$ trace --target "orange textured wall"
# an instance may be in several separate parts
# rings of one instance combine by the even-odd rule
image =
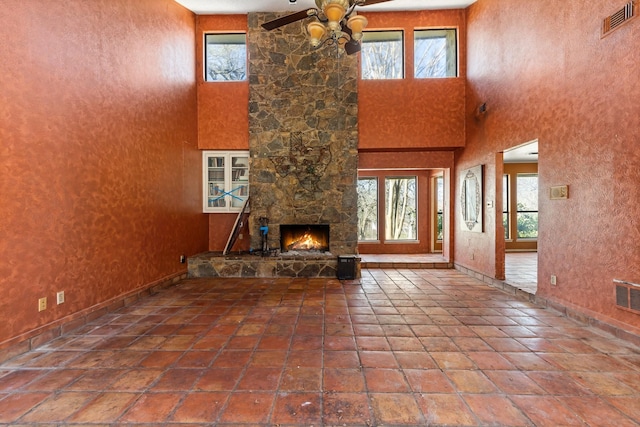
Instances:
[[[225,248],[238,217],[238,213],[217,213],[215,214],[208,214],[209,220],[209,251],[223,252]],[[240,234],[234,245],[230,250],[234,252],[239,251],[248,251],[250,248],[250,243],[248,221],[244,225],[240,230]]]
[[[468,9],[467,118],[467,147],[457,159],[457,170],[479,164],[487,165],[487,199],[495,198],[495,153],[534,139],[539,138],[539,166],[540,194],[538,294],[601,320],[639,332],[640,316],[616,308],[612,281],[616,278],[640,283],[639,231],[637,213],[640,206],[640,151],[638,132],[640,125],[640,88],[637,71],[640,66],[640,21],[635,19],[602,39],[600,31],[602,19],[622,7],[624,2],[617,0],[600,0],[580,3],[541,0],[534,2],[480,0]],[[491,260],[470,260],[470,253],[491,253],[495,245],[496,220],[486,222],[486,233],[479,235],[456,233],[455,261],[488,274],[494,269]],[[569,184],[569,200],[549,200],[549,186]],[[472,112],[480,102],[487,102],[487,113],[479,120]],[[557,275],[557,287],[549,284],[550,275]]]
[[[404,168],[419,169],[423,168],[432,169],[439,169],[452,168],[454,165],[454,153],[451,151],[388,151],[384,152],[359,152],[358,165],[359,169],[380,169],[393,168],[400,169]]]
[[[79,0],[3,0],[0,16],[0,37],[4,42],[0,54],[0,121],[0,260],[0,348],[28,337],[42,327],[165,278],[186,271],[186,264],[179,264],[179,256],[205,251],[207,244],[207,218],[200,213],[201,159],[197,144],[194,30],[195,16],[172,0],[111,0],[107,2]],[[48,297],[48,310],[38,313],[37,299]],[[66,303],[56,306],[55,292],[65,291]]]
[[[204,82],[204,34],[209,33],[235,33],[247,33],[247,15],[201,15],[196,17],[196,63],[198,102],[198,143],[200,149],[239,149],[248,150],[249,144],[248,115],[249,87],[248,79],[240,82]]]
[[[405,78],[401,80],[359,80],[359,148],[364,149],[385,149],[448,148],[465,146],[465,117],[466,31],[465,10],[446,10],[444,11],[419,11],[395,13],[366,13],[369,23],[368,30],[400,29],[404,30],[405,44]],[[444,28],[458,28],[459,77],[440,79],[413,79],[413,29]]]

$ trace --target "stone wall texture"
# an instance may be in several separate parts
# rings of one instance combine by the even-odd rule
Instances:
[[[261,248],[260,217],[267,217],[269,222],[268,244],[273,250],[280,247],[279,224],[330,224],[330,252],[335,255],[351,255],[357,253],[357,161],[358,131],[357,58],[338,51],[335,45],[313,50],[309,45],[305,30],[308,20],[299,21],[272,31],[266,31],[260,25],[278,16],[270,13],[251,13],[248,18],[249,74],[250,83],[249,106],[249,141],[251,156],[250,184],[251,188],[251,248]]]

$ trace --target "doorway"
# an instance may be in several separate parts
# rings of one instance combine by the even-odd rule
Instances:
[[[503,258],[505,269],[505,282],[517,288],[532,294],[537,292],[537,266],[538,206],[538,140],[534,140],[503,151],[502,184],[503,205],[502,220],[505,232],[504,236],[505,240]]]
[[[450,227],[448,203],[450,179],[447,169],[417,169],[359,169],[358,177],[358,250],[361,255],[373,254],[398,255],[438,255],[438,262],[442,261],[440,257],[449,258]]]

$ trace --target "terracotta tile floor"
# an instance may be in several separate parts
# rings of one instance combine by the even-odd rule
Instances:
[[[519,289],[521,289],[531,294],[536,294],[538,278],[537,277],[537,252],[507,252],[505,255],[505,273],[506,277],[505,282]]]
[[[361,285],[321,279],[191,279],[138,302],[0,366],[0,424],[23,425],[115,426],[119,425],[316,426],[324,425],[357,426],[445,425],[452,426],[634,426],[640,423],[640,348],[510,296],[454,270],[364,270]]]

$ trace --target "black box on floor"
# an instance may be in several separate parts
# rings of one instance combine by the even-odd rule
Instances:
[[[338,256],[337,276],[339,280],[356,280],[356,261],[357,257],[354,255],[349,256]]]

